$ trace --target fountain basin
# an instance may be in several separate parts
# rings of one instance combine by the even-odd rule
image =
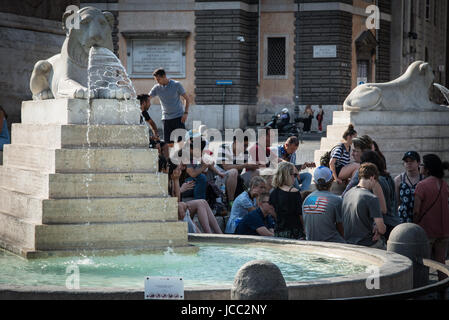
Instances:
[[[229,300],[233,276],[241,266],[248,261],[258,259],[260,255],[255,256],[250,254],[245,257],[245,248],[255,248],[256,252],[277,252],[288,257],[287,265],[291,265],[296,254],[302,259],[309,257],[314,261],[318,263],[319,271],[311,271],[320,274],[315,278],[306,272],[305,277],[295,280],[295,273],[292,269],[285,271],[285,266],[279,265],[287,282],[289,293],[289,299],[326,299],[376,295],[411,289],[413,284],[412,271],[412,264],[409,259],[400,255],[380,250],[356,246],[328,243],[297,241],[283,239],[224,235],[203,235],[189,235],[189,243],[200,247],[200,253],[202,246],[221,246],[225,256],[231,257],[233,251],[238,251],[237,265],[231,266],[218,266],[218,270],[229,269],[227,278],[222,281],[212,279],[205,281],[201,278],[196,284],[185,280],[185,299],[214,300],[214,299]],[[143,295],[143,277],[152,274],[142,270],[140,286],[118,288],[108,287],[87,288],[82,286],[83,276],[81,267],[81,288],[77,290],[70,290],[62,286],[51,286],[47,285],[39,286],[3,284],[0,283],[0,298],[6,299],[142,299]],[[378,268],[379,276],[379,289],[367,289],[367,279],[374,274],[366,272],[368,268]],[[349,272],[343,272],[337,267],[333,268],[325,265],[330,258],[335,259],[340,266],[345,260],[351,263]],[[183,266],[194,263],[187,257],[175,256],[181,260],[176,261],[179,271],[173,275],[182,274]],[[213,272],[217,272],[217,266],[210,266]],[[135,262],[129,260],[130,264],[136,266]],[[167,275],[168,271],[164,274],[153,274],[156,275]],[[145,270],[158,269],[154,267]],[[114,285],[114,281],[108,285]]]

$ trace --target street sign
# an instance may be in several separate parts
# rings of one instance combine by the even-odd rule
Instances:
[[[216,85],[231,85],[233,84],[232,80],[216,80]]]

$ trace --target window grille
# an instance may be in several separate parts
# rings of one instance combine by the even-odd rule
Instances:
[[[268,48],[267,49],[267,76],[286,76],[286,37],[269,37],[267,43]]]

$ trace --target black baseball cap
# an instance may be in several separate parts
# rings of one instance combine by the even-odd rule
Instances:
[[[408,158],[412,159],[413,160],[417,160],[415,161],[420,162],[420,155],[415,151],[409,151],[405,153],[402,159],[403,161],[407,159]]]

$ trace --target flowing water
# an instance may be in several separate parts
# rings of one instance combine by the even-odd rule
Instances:
[[[231,285],[237,272],[244,263],[254,260],[268,260],[276,264],[280,269],[286,281],[306,281],[362,273],[366,271],[366,266],[335,256],[304,253],[298,250],[292,249],[285,250],[281,248],[261,245],[232,245],[200,244],[198,254],[175,254],[169,249],[165,253],[136,255],[73,257],[26,260],[5,252],[0,252],[0,284],[39,286],[45,285],[64,286],[69,275],[65,273],[68,267],[78,266],[80,277],[80,287],[86,288],[90,287],[105,288],[109,287],[143,289],[145,276],[162,276],[183,277],[185,286],[192,287],[203,285]]]

